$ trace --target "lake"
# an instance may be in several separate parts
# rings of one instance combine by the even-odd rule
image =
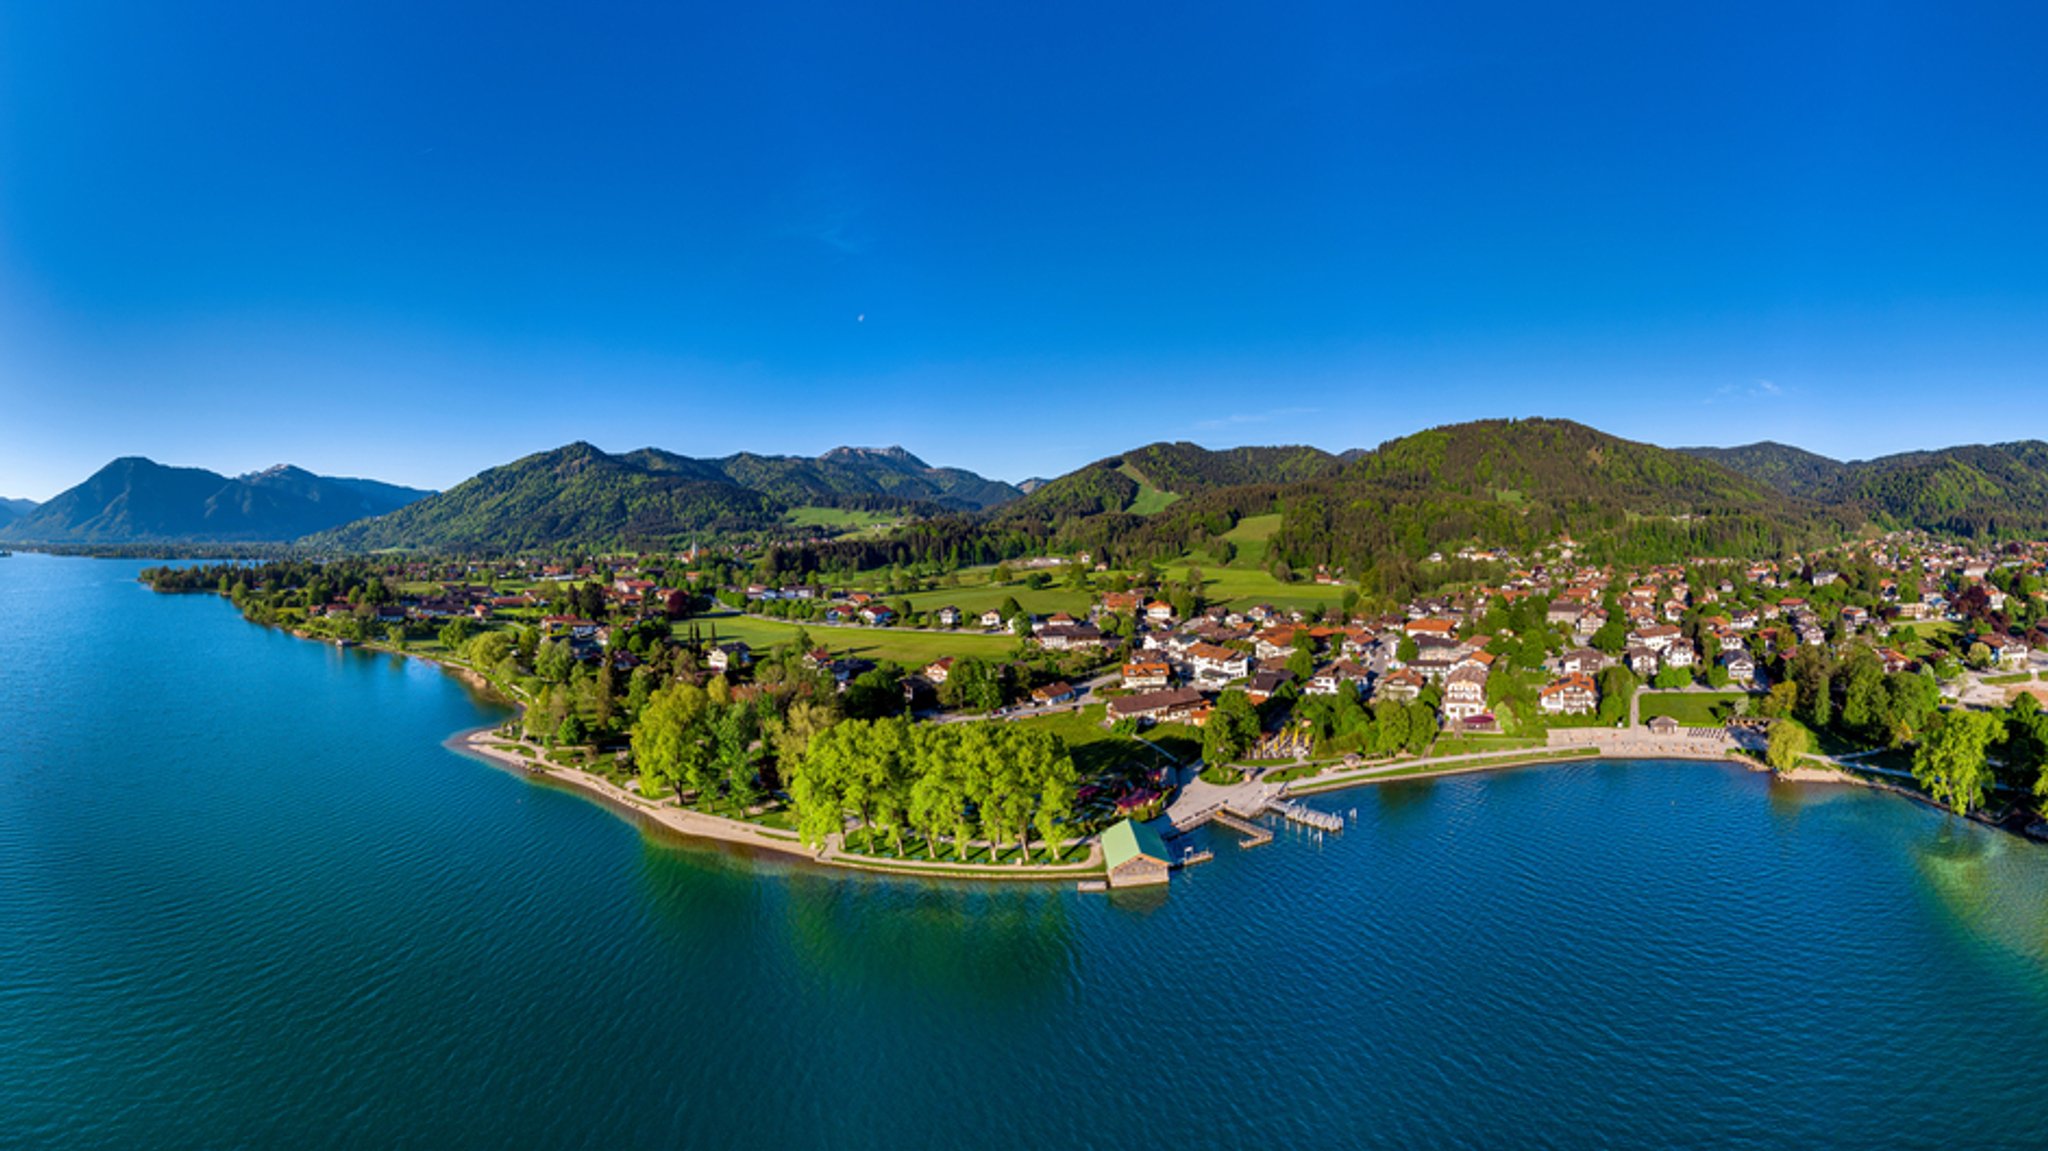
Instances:
[[[853,877],[668,839],[568,793],[449,752],[443,739],[503,713],[428,664],[309,643],[247,624],[220,598],[156,596],[133,581],[141,563],[19,555],[0,566],[0,1147],[612,1147],[1809,1146],[2042,1147],[2048,1135],[2048,851],[1888,795],[1783,783],[1715,764],[1584,763],[1359,789],[1314,800],[1357,819],[1342,836],[1282,831],[1273,846],[1242,852],[1219,830],[1216,861],[1139,895]]]

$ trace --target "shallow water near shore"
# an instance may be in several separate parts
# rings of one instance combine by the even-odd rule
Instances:
[[[1217,860],[1139,895],[854,876],[687,843],[640,828],[582,797],[455,754],[443,740],[502,712],[424,662],[312,644],[247,624],[215,596],[157,596],[132,581],[141,563],[15,555],[0,567],[0,1146],[951,1146],[987,1141],[1036,1146],[2011,1146],[2048,1145],[2048,850],[1890,796],[1852,788],[1777,784],[1735,768],[1693,763],[1578,763],[1336,792],[1311,802],[1358,818],[1342,836],[1283,830],[1274,845],[1247,852],[1216,832]]]

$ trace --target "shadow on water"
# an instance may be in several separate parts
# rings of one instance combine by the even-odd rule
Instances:
[[[642,855],[641,879],[648,919],[680,947],[693,948],[708,934],[744,939],[764,964],[787,964],[812,983],[866,987],[976,1004],[1028,1004],[1062,992],[1072,979],[1076,946],[1066,888],[1047,885],[998,885],[841,873],[730,845],[690,840],[650,828]]]
[[[1932,827],[1909,843],[1915,868],[1942,909],[1974,938],[1992,943],[2048,972],[2048,866],[2048,848],[1953,816],[1937,816]]]

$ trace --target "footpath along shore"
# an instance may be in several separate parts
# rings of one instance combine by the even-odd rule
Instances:
[[[885,859],[845,850],[842,835],[831,835],[822,849],[806,845],[796,833],[688,809],[670,800],[651,801],[590,772],[519,755],[494,726],[460,733],[448,741],[453,749],[518,771],[522,775],[546,777],[579,790],[617,813],[646,821],[688,837],[716,841],[852,871],[941,878],[1011,881],[1069,881],[1099,876],[1104,868],[1099,841],[1087,839],[1087,856],[1073,864],[964,864],[955,862]]]

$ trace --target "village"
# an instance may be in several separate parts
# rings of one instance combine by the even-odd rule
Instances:
[[[615,557],[529,564],[395,564],[353,596],[305,602],[301,627],[317,635],[488,664],[530,698],[526,732],[551,760],[587,764],[630,793],[642,788],[622,742],[647,691],[636,686],[620,715],[589,705],[594,683],[718,682],[744,700],[807,675],[841,697],[844,714],[942,724],[1022,723],[1058,735],[1082,767],[1071,826],[1092,835],[1131,819],[1171,836],[1202,789],[1259,786],[1276,796],[1436,769],[1499,765],[1573,754],[1764,756],[1766,730],[1788,722],[1807,731],[1793,755],[1908,778],[1912,737],[1938,708],[1999,708],[2048,686],[2041,545],[1978,548],[1901,533],[1780,562],[1709,560],[1637,567],[1579,562],[1569,539],[1527,557],[1468,547],[1454,557],[1500,574],[1374,611],[1336,573],[1210,603],[1205,591],[1245,591],[1245,581],[1188,567],[1115,572],[1080,555],[1039,557],[934,577],[865,574],[842,581],[742,580],[749,556]],[[1849,698],[1856,667],[1893,686],[1887,719]]]

